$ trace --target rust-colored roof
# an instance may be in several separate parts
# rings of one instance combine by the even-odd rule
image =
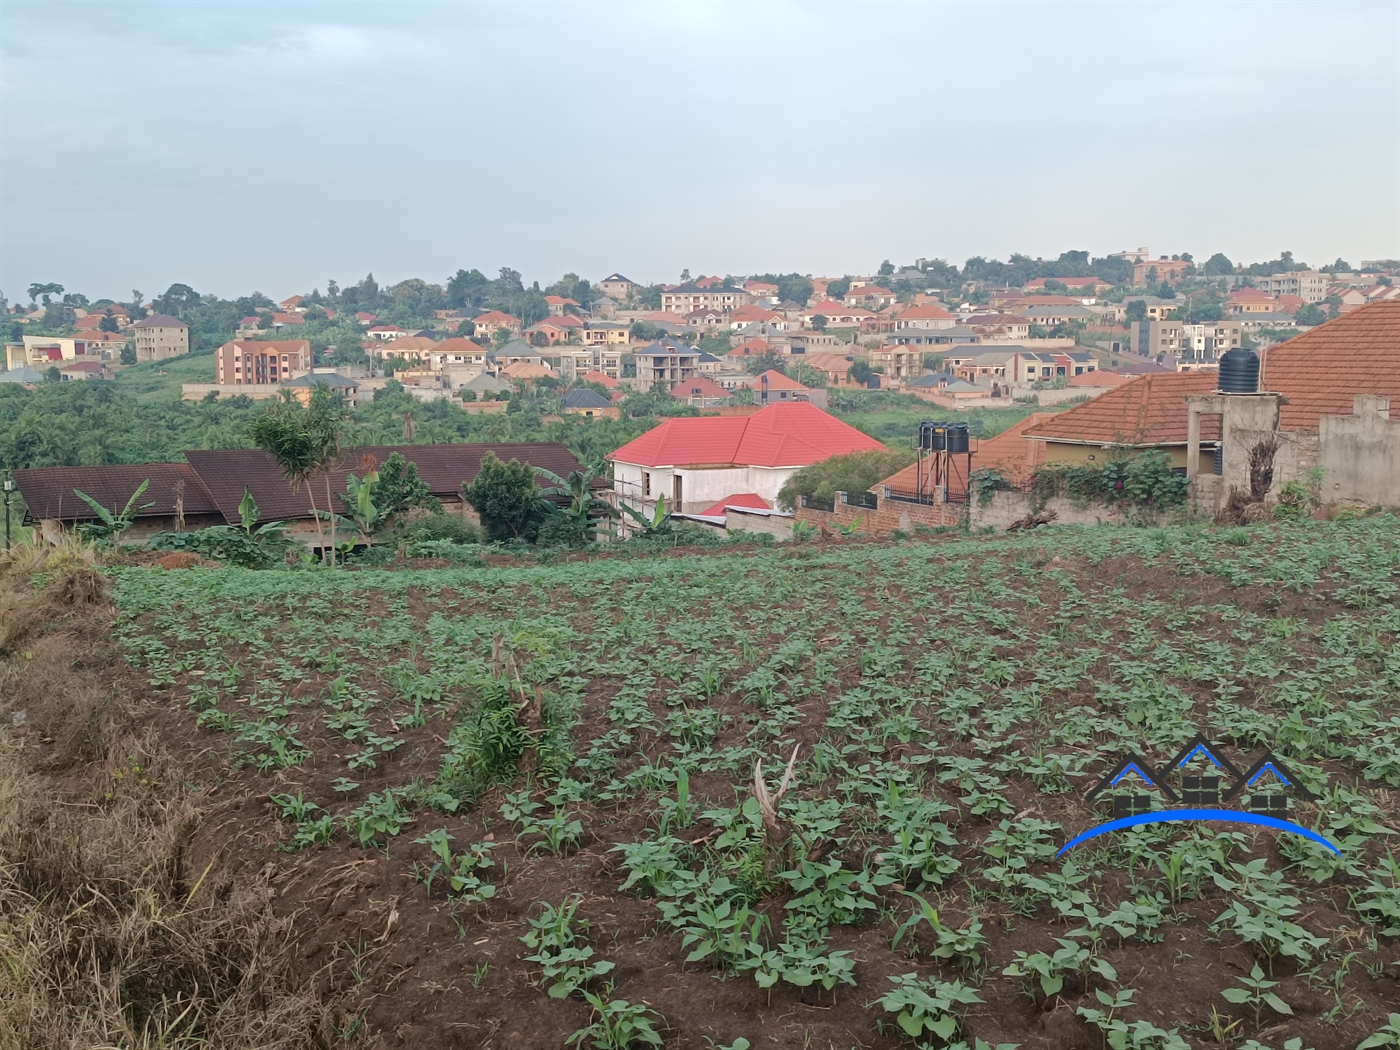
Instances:
[[[1086,387],[1093,388],[1122,386],[1131,380],[1132,376],[1109,370],[1099,369],[1072,377],[1068,381],[1068,385],[1072,387]]]
[[[1287,399],[1280,412],[1280,430],[1316,429],[1321,415],[1351,415],[1356,394],[1376,394],[1391,398],[1390,419],[1400,419],[1400,300],[1383,300],[1361,307],[1265,351],[1261,367],[1261,390],[1281,392]]]
[[[174,516],[177,483],[184,482],[184,513],[189,517],[219,513],[214,499],[195,470],[187,463],[150,463],[146,464],[20,469],[13,472],[31,519],[92,520],[97,516],[75,493],[81,491],[109,510],[120,511],[145,479],[151,482],[137,504],[154,503],[152,507],[138,513],[137,518]],[[241,488],[234,504],[233,520],[238,520],[236,506],[242,495]]]
[[[776,370],[770,369],[744,384],[755,390],[769,389],[774,390],[809,391],[808,387]]]
[[[670,392],[672,397],[682,400],[688,400],[694,397],[698,397],[708,400],[726,400],[732,397],[732,393],[706,377],[697,376],[690,379],[679,381],[672,386]]]
[[[1044,441],[1026,440],[1026,432],[1039,424],[1054,418],[1055,413],[1034,413],[1001,434],[978,443],[974,463],[975,468],[997,468],[1016,478],[1027,477],[1046,461],[1046,446]]]
[[[1210,393],[1216,389],[1219,376],[1213,372],[1161,372],[1144,375],[1028,429],[1025,436],[1048,440],[1105,445],[1162,445],[1185,444],[1187,437],[1187,413],[1185,399],[1186,395]],[[1201,440],[1213,441],[1219,438],[1219,418],[1208,416],[1202,419]]]

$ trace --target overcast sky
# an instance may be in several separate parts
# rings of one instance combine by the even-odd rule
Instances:
[[[384,284],[415,275],[438,282],[458,268],[511,266],[543,284],[570,270],[595,280],[617,269],[636,280],[676,280],[683,267],[697,274],[796,270],[819,275],[869,272],[886,258],[1046,255],[1082,248],[1098,255],[1146,244],[1156,253],[1223,251],[1236,261],[1272,258],[1285,248],[1312,264],[1400,255],[1400,3],[1249,4],[427,3],[27,3],[0,4],[0,287],[13,303],[32,281],[56,281],[92,297],[158,293],[176,280],[229,297],[256,289],[278,298],[373,273]]]

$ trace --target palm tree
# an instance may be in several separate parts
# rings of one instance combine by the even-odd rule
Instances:
[[[330,546],[333,552],[335,541],[335,516],[330,484],[330,471],[340,456],[346,433],[346,413],[343,402],[333,397],[326,386],[316,387],[308,404],[303,406],[290,399],[275,403],[256,419],[251,428],[251,435],[256,445],[272,455],[296,491],[318,471],[325,475],[327,515],[331,527]],[[316,522],[319,536],[324,536],[321,514],[316,506],[313,491],[308,487],[312,514]]]

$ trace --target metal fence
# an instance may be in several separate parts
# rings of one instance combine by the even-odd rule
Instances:
[[[854,493],[848,492],[843,494],[843,501],[846,505],[869,509],[875,509],[879,506],[877,496],[871,492],[860,492]]]
[[[800,500],[802,508],[829,513],[835,512],[835,501],[831,499],[825,499],[803,495]]]
[[[931,505],[935,503],[935,498],[932,492],[917,493],[919,492],[902,490],[886,487],[885,495],[888,500],[926,505]]]

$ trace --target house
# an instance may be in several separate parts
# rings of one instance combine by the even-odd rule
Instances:
[[[1219,380],[1216,372],[1161,372],[1146,374],[1026,430],[1026,438],[1046,442],[1046,462],[1088,463],[1105,461],[1118,449],[1161,448],[1168,453],[1176,467],[1187,468],[1187,423],[1186,396],[1213,392]],[[1200,455],[1205,457],[1205,468],[1210,471],[1214,445],[1220,434],[1218,421],[1205,424],[1200,435],[1211,447]]]
[[[539,345],[542,339],[545,346],[574,341],[583,331],[585,326],[582,320],[570,314],[552,316],[526,329],[524,335],[534,344]]]
[[[1226,299],[1225,309],[1226,313],[1233,316],[1257,313],[1272,313],[1278,308],[1278,301],[1275,297],[1257,288],[1245,287],[1235,291]]]
[[[1194,265],[1190,260],[1168,258],[1162,255],[1158,260],[1144,260],[1134,264],[1133,275],[1133,284],[1138,287],[1161,283],[1178,283]]]
[[[29,367],[21,365],[16,367],[12,367],[0,372],[0,384],[17,384],[31,388],[40,383],[44,382],[45,378],[43,374]]]
[[[293,312],[304,313],[306,308],[306,297],[301,295],[294,295],[282,301],[278,304],[284,312]]]
[[[113,372],[100,360],[75,361],[60,367],[60,381],[103,379],[113,379]]]
[[[922,351],[907,344],[887,344],[870,351],[869,362],[872,369],[879,372],[889,380],[901,381],[915,378],[922,374]]]
[[[382,341],[389,341],[408,334],[408,330],[396,325],[376,325],[369,328],[367,334],[371,340]]]
[[[961,399],[982,399],[987,397],[988,391],[984,388],[958,378],[947,372],[939,372],[920,376],[907,382],[904,386],[904,390],[927,400]]]
[[[725,364],[721,359],[707,352],[700,352],[697,358],[696,365],[697,374],[702,375],[712,376],[724,370]]]
[[[781,402],[812,402],[825,409],[827,392],[823,389],[813,390],[780,372],[770,369],[753,378],[745,385],[754,392],[754,400],[757,405],[764,406]]]
[[[705,328],[718,328],[726,323],[726,314],[714,309],[702,308],[685,315],[684,320],[687,326]]]
[[[1094,323],[1097,319],[1097,314],[1082,305],[1029,305],[1032,301],[1026,299],[1018,309],[1018,313],[1033,324],[1049,328],[1062,324],[1075,322],[1087,324]]]
[[[616,344],[598,344],[576,348],[565,348],[559,354],[559,368],[561,377],[568,381],[588,373],[600,374],[613,379],[620,378],[622,369],[623,347]]]
[[[801,311],[801,316],[810,327],[817,316],[825,318],[825,326],[829,328],[856,327],[875,323],[878,319],[876,313],[861,307],[848,307],[832,300],[827,299]]]
[[[750,295],[741,288],[725,286],[715,278],[704,283],[697,282],[684,284],[662,291],[662,311],[684,316],[698,310],[714,310],[725,315],[750,302]]]
[[[958,325],[953,327],[936,329],[914,328],[897,329],[886,336],[886,343],[913,346],[942,346],[956,344],[969,344],[978,343],[984,338],[982,334],[964,325]]]
[[[514,391],[512,384],[488,372],[482,372],[470,379],[459,387],[462,393],[469,392],[481,400],[488,400],[507,399]]]
[[[742,366],[748,358],[774,352],[774,346],[762,338],[755,338],[746,341],[730,350],[724,357],[728,364]]]
[[[789,321],[785,315],[768,307],[750,304],[738,308],[729,315],[729,328],[734,329],[739,329],[751,323],[759,323],[768,324],[779,330],[786,330],[789,326]]]
[[[528,383],[541,378],[557,377],[556,373],[546,364],[527,361],[514,361],[500,368],[498,375],[515,381]]]
[[[733,401],[731,391],[706,377],[697,375],[693,378],[676,383],[669,391],[672,397],[696,408],[704,409],[728,405]]]
[[[802,364],[823,374],[828,386],[856,386],[850,376],[850,369],[856,358],[851,354],[825,353],[811,353],[802,355]]]
[[[188,353],[190,348],[189,339],[189,325],[184,321],[164,314],[154,313],[135,323],[131,327],[138,362],[162,360]]]
[[[621,393],[621,385],[617,377],[601,371],[589,371],[582,376],[583,382],[604,386],[615,394]]]
[[[13,368],[24,365],[44,367],[61,362],[84,358],[88,355],[90,347],[95,341],[91,336],[75,337],[41,336],[24,334],[20,344],[7,344],[7,367]]]
[[[359,381],[334,373],[309,373],[298,378],[284,381],[280,387],[290,390],[295,398],[304,405],[309,404],[316,389],[325,388],[341,396],[350,407],[356,407],[359,402]]]
[[[896,319],[896,330],[915,329],[931,330],[950,329],[957,325],[957,318],[941,306],[931,303],[909,306],[899,313]]]
[[[1127,305],[1135,301],[1143,301],[1145,313],[1145,319],[1158,321],[1167,319],[1168,315],[1183,306],[1183,300],[1177,299],[1165,299],[1153,296],[1140,297],[1124,300],[1123,305],[1125,318]]]
[[[771,505],[786,480],[799,468],[842,454],[883,449],[883,445],[807,402],[774,403],[750,416],[672,417],[608,456],[614,467],[614,500],[649,514],[661,496],[674,511],[694,514],[735,493],[754,494]]]
[[[589,321],[582,330],[582,341],[585,346],[625,346],[630,341],[630,326],[625,324],[601,321]]]
[[[972,332],[981,337],[995,337],[1014,340],[1029,338],[1030,328],[1033,323],[1029,318],[1009,313],[973,314],[963,319],[964,325]]]
[[[1054,417],[1054,413],[1034,413],[992,438],[981,440],[977,443],[973,465],[978,469],[990,468],[1015,481],[1023,481],[1029,479],[1036,469],[1044,464],[1046,447],[1043,442],[1026,440],[1025,434],[1028,430]]]
[[[356,321],[362,324],[375,324],[379,319],[377,315],[371,312],[363,311],[358,311],[355,315]]]
[[[765,303],[769,305],[777,305],[780,300],[780,290],[778,285],[772,283],[749,280],[744,282],[743,287],[750,297],[753,303]]]
[[[620,410],[607,398],[588,388],[579,388],[565,392],[561,399],[561,407],[564,414],[582,416],[586,418],[609,418],[616,419],[620,417]]]
[[[258,340],[235,340],[223,344],[215,353],[215,382],[220,385],[269,385],[292,379],[296,375],[313,368],[313,356],[309,340],[262,341]]]
[[[666,336],[634,352],[637,384],[646,389],[659,382],[666,384],[668,389],[679,381],[695,377],[698,365],[699,351],[670,337]]]
[[[491,310],[474,318],[475,330],[474,335],[488,339],[494,337],[497,331],[504,330],[515,336],[519,336],[522,329],[522,323],[520,319],[498,310]]]
[[[1318,303],[1326,299],[1330,275],[1316,271],[1292,271],[1284,273],[1252,278],[1258,290],[1272,296],[1294,295],[1300,298],[1306,303]]]
[[[1206,806],[1219,806],[1225,794],[1234,786],[1232,782],[1237,780],[1241,775],[1229,758],[1215,748],[1199,731],[1183,747],[1167,766],[1164,775],[1178,778],[1177,790],[1182,804],[1193,807]],[[1223,777],[1228,777],[1230,782],[1221,783]]]
[[[622,301],[632,299],[639,285],[635,282],[618,273],[614,273],[600,281],[597,286],[605,295],[615,300]]]
[[[1097,368],[1070,378],[1068,385],[1075,388],[1087,388],[1092,390],[1113,388],[1129,382],[1133,377],[1119,372]]]
[[[488,364],[488,351],[474,340],[463,337],[452,337],[435,344],[423,354],[425,362],[435,371],[443,371],[449,369],[474,368],[478,371],[485,370]]]
[[[860,286],[852,286],[843,298],[843,304],[849,307],[865,306],[877,310],[895,303],[898,297],[893,291],[875,284],[867,284]]]
[[[1293,794],[1307,800],[1315,800],[1316,796],[1305,787],[1291,769],[1267,749],[1239,778],[1235,786],[1224,794],[1222,801],[1229,803],[1242,802],[1246,810],[1286,819],[1289,795]]]
[[[570,298],[553,295],[546,295],[545,299],[551,315],[556,317],[569,313],[577,312],[580,307],[579,302]]]
[[[239,505],[246,491],[252,493],[263,521],[285,521],[290,535],[316,549],[322,542],[310,508],[313,501],[323,514],[327,481],[333,493],[347,494],[346,475],[363,473],[367,459],[381,464],[396,452],[415,465],[419,476],[447,511],[475,520],[476,515],[462,498],[462,485],[472,482],[487,451],[503,461],[517,459],[565,476],[581,466],[565,446],[551,442],[374,446],[348,451],[324,478],[316,475],[312,483],[295,490],[273,458],[261,450],[187,450],[184,462],[14,470],[15,481],[25,501],[28,521],[38,526],[39,534],[52,543],[76,523],[96,518],[91,509],[74,492],[85,492],[106,508],[122,508],[145,479],[151,481],[140,502],[154,504],[137,512],[134,526],[122,535],[123,542],[142,543],[154,532],[195,530],[212,525],[238,525],[241,520]]]

